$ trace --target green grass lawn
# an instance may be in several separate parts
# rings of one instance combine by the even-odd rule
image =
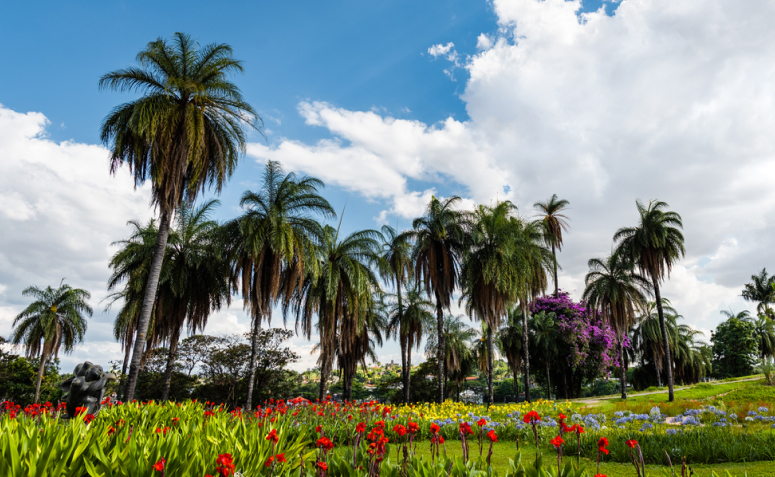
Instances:
[[[744,464],[691,465],[696,477],[710,476],[712,471],[723,476],[726,469],[734,476],[742,476],[746,474],[750,476],[775,477],[775,462],[771,461]],[[507,466],[509,459],[514,459],[517,451],[514,443],[496,443],[493,449],[492,466],[502,474]],[[610,477],[636,476],[635,468],[630,464],[610,463],[603,461],[600,466],[600,472]],[[459,441],[447,441],[447,451],[449,456],[462,456],[462,449]],[[526,464],[535,460],[535,452],[532,447],[522,445],[522,461]],[[430,459],[429,442],[418,443],[417,454],[422,455],[424,459]],[[556,454],[549,450],[542,450],[545,465],[551,464],[556,466]],[[646,467],[652,476],[661,474],[667,467],[652,465]],[[582,457],[581,462],[593,475],[596,468],[596,463]],[[471,444],[471,457],[477,459],[479,455],[477,444]],[[482,454],[483,458],[486,458],[488,447],[484,446]],[[392,448],[391,461],[395,462],[395,448]],[[680,462],[675,470],[680,476]],[[571,457],[565,456],[566,460]]]

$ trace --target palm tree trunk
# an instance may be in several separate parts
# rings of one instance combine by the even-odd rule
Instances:
[[[245,409],[249,411],[252,409],[252,399],[257,363],[256,365],[258,348],[259,336],[261,329],[262,316],[260,312],[257,312],[252,324],[253,326],[251,341],[251,355],[248,382],[247,396],[246,400]],[[271,308],[266,311],[268,317],[267,321],[270,322],[271,318]]]
[[[460,402],[460,382],[458,379],[456,382],[456,402]]]
[[[437,333],[438,331],[438,347],[437,354],[438,366],[437,364],[438,372],[438,378],[439,400],[440,404],[444,402],[444,381],[445,341],[444,336],[443,309],[441,299],[436,291]]]
[[[132,348],[131,344],[126,344],[125,355],[122,365],[121,378],[119,382],[118,395],[119,399],[124,400],[124,389],[126,381],[126,371],[129,360],[130,354]]]
[[[399,333],[401,336],[399,340],[401,346],[402,368],[402,381],[404,397],[404,402],[409,403],[409,369],[407,366],[407,358],[406,342],[403,336],[403,332],[401,324],[403,323],[403,313],[401,287],[401,279],[396,280],[397,299],[398,309]]]
[[[516,366],[512,369],[513,373],[514,380],[515,396],[515,402],[519,403],[518,399],[519,395],[518,371],[518,367]]]
[[[332,366],[333,357],[329,357],[329,351],[325,351],[322,357],[321,370],[321,378],[319,390],[319,400],[322,401],[326,398],[327,394],[327,381],[330,375]]]
[[[620,379],[621,395],[621,399],[627,400],[626,384],[627,384],[626,380],[625,353],[623,344],[624,340],[624,336],[619,340],[620,356]]]
[[[487,325],[488,356],[488,410],[493,401],[494,396],[493,381],[493,333],[492,326]]]
[[[45,371],[45,365],[48,357],[45,348],[41,356],[41,360],[38,373],[36,384],[34,399],[33,403],[36,404],[38,403],[40,396],[40,389],[43,375]]]
[[[550,360],[546,359],[546,365],[547,385],[547,400],[551,400],[551,387],[550,376],[549,361]]]
[[[553,268],[553,276],[555,288],[555,296],[556,298],[559,294],[558,281],[557,268],[557,264],[555,246],[556,245],[552,244],[552,254],[554,259]]]
[[[523,341],[523,354],[524,376],[525,398],[526,402],[531,402],[529,391],[529,360],[528,337],[527,312],[526,306],[523,303],[522,308]]]
[[[180,326],[175,331],[170,339],[170,345],[165,370],[163,389],[161,399],[162,403],[168,400],[171,384],[172,375],[176,357],[180,332]]]
[[[160,225],[150,269],[135,339],[130,370],[127,382],[126,396],[125,400],[129,402],[133,399],[145,344],[148,327],[155,300],[169,233],[171,217],[170,213],[162,210],[160,220]]]
[[[669,342],[667,331],[660,294],[659,283],[656,277],[652,276],[654,288],[655,296],[662,335],[665,348],[666,377],[668,385],[669,395],[668,402],[674,402],[674,397],[672,363]]]
[[[407,359],[406,364],[407,372],[405,380],[405,401],[408,403],[411,397],[410,392],[410,380],[411,360],[411,347],[407,347],[407,351],[406,355]]]

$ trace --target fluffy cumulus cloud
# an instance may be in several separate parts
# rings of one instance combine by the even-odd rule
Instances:
[[[146,221],[152,213],[149,207],[149,190],[145,187],[135,189],[127,169],[119,170],[115,177],[109,175],[107,150],[100,146],[68,142],[56,143],[46,138],[47,119],[40,113],[21,113],[10,110],[0,105],[0,234],[0,335],[8,337],[14,317],[28,304],[20,292],[29,285],[57,287],[63,277],[70,286],[86,289],[92,293],[91,305],[96,312],[89,322],[86,343],[71,356],[61,356],[65,369],[79,360],[94,356],[117,358],[121,355],[117,344],[111,339],[112,331],[111,317],[103,312],[109,258],[115,250],[110,244],[127,235],[126,221],[133,218]]]
[[[621,226],[635,224],[635,200],[662,199],[684,218],[687,256],[674,270],[664,291],[691,324],[709,331],[720,320],[719,309],[746,307],[738,295],[748,277],[775,258],[767,239],[774,233],[775,193],[770,183],[775,171],[775,108],[775,29],[775,4],[708,0],[623,0],[612,17],[600,11],[580,15],[581,2],[560,0],[493,0],[498,22],[497,33],[479,36],[476,54],[461,60],[451,43],[429,46],[430,56],[465,66],[469,75],[462,97],[469,116],[465,122],[446,117],[434,125],[367,112],[349,111],[324,102],[302,102],[298,109],[309,125],[329,129],[332,138],[311,145],[284,139],[272,146],[252,145],[250,154],[261,160],[273,159],[374,199],[384,199],[391,205],[376,218],[383,222],[390,214],[409,218],[421,211],[435,184],[456,184],[472,200],[484,204],[496,199],[511,199],[529,216],[532,203],[556,193],[570,201],[572,226],[561,257],[561,286],[581,295],[587,258],[610,253],[612,234]],[[414,180],[432,186],[413,191]]]

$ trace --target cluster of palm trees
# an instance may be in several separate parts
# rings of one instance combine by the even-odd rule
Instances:
[[[645,313],[649,307],[648,297],[653,294],[661,338],[660,350],[655,357],[655,366],[664,373],[669,391],[669,402],[674,400],[674,360],[671,351],[671,339],[661,295],[660,284],[669,274],[673,265],[685,254],[681,216],[667,209],[668,205],[661,201],[651,201],[647,206],[638,201],[639,222],[637,226],[621,228],[614,234],[614,252],[606,259],[593,258],[588,263],[590,271],[585,278],[585,290],[583,296],[589,307],[600,312],[604,320],[612,326],[616,333],[620,350],[620,377],[622,398],[626,398],[625,341],[631,329],[636,325],[639,311]]]

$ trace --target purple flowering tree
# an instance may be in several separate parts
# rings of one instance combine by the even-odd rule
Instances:
[[[558,331],[553,361],[550,365],[553,380],[566,398],[579,397],[583,383],[593,381],[615,367],[619,357],[617,340],[613,329],[605,325],[598,313],[587,310],[584,302],[573,302],[567,292],[560,292],[558,296],[550,295],[536,299],[530,307],[533,314],[541,312],[554,313]]]

